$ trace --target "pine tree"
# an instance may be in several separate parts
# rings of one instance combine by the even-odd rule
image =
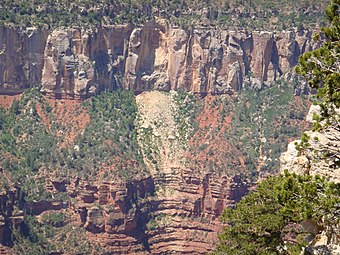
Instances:
[[[226,208],[221,217],[222,222],[227,225],[219,236],[220,243],[213,254],[248,255],[300,254],[301,250],[306,244],[304,237],[309,234],[300,223],[306,220],[313,222],[322,228],[324,224],[331,226],[339,222],[339,215],[340,191],[340,184],[328,183],[324,178],[308,176],[301,176],[286,173],[285,175],[277,177],[270,177],[260,183],[256,190],[247,195],[237,204],[235,208]]]
[[[299,64],[296,68],[297,72],[309,79],[309,85],[313,88],[317,89],[317,96],[321,101],[319,104],[322,110],[321,116],[321,120],[325,120],[331,123],[336,115],[335,112],[335,108],[340,108],[340,19],[339,15],[340,7],[340,0],[332,0],[330,4],[326,9],[326,14],[329,21],[330,25],[321,29],[326,38],[326,40],[320,48],[310,52],[308,52],[301,56],[299,60]],[[315,39],[320,38],[320,34],[316,34]]]
[[[322,228],[336,226],[340,220],[340,184],[329,183],[323,178],[317,177],[291,175],[286,172],[283,176],[268,178],[258,185],[257,189],[246,196],[233,208],[226,208],[220,218],[226,225],[219,237],[220,242],[213,254],[261,255],[284,254],[296,255],[301,254],[301,248],[305,246],[305,238],[309,233],[303,228],[301,223],[307,220]],[[325,121],[326,125],[340,129],[339,116],[335,110],[340,107],[340,21],[339,15],[340,7],[340,0],[332,0],[325,13],[330,22],[329,27],[321,29],[326,39],[320,48],[301,56],[296,71],[307,78],[311,87],[317,90],[317,96],[320,100],[321,114],[318,118],[321,129],[321,121]],[[308,146],[308,140],[306,136],[301,146]]]

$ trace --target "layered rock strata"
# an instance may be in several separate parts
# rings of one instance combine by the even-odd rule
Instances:
[[[138,109],[140,115],[137,122],[138,140],[143,152],[144,161],[147,165],[155,184],[155,197],[152,203],[151,218],[147,224],[148,244],[153,254],[204,254],[212,249],[216,241],[216,233],[222,225],[217,220],[225,207],[233,204],[248,192],[249,185],[236,176],[233,178],[211,173],[208,169],[203,172],[188,167],[184,151],[188,149],[189,135],[192,128],[188,116],[181,114],[177,100],[178,93],[174,91],[170,93],[164,93],[157,91],[140,93],[136,98]],[[190,104],[190,100],[187,96],[183,101],[183,104]]]
[[[0,91],[6,93],[41,84],[42,90],[54,96],[73,97],[86,97],[105,89],[111,89],[118,86],[138,92],[152,89],[161,90],[172,90],[183,89],[197,93],[228,93],[239,90],[245,86],[255,86],[260,87],[268,85],[296,64],[300,54],[313,49],[318,45],[312,41],[312,31],[251,32],[241,31],[231,31],[215,29],[191,29],[187,31],[180,28],[174,28],[164,23],[158,23],[147,23],[137,28],[129,25],[105,26],[90,31],[78,28],[57,29],[52,31],[29,28],[25,31],[17,31],[13,29],[2,27],[0,31]]]
[[[6,193],[0,195],[0,215],[5,215],[0,220],[0,244],[8,245],[9,241],[5,239],[12,221],[18,216],[17,209],[21,209],[39,221],[42,229],[49,224],[43,220],[51,213],[65,215],[65,219],[55,230],[57,236],[72,229],[78,229],[88,239],[84,242],[95,244],[107,252],[93,254],[205,254],[213,249],[217,241],[217,232],[222,226],[218,219],[225,207],[232,205],[248,192],[251,185],[233,173],[222,173],[208,168],[203,171],[188,165],[185,159],[185,150],[190,149],[188,133],[191,129],[189,117],[190,111],[184,116],[180,114],[180,105],[190,104],[189,92],[181,102],[176,101],[180,92],[165,93],[158,91],[140,93],[136,98],[138,109],[138,117],[136,121],[136,131],[146,166],[148,167],[149,175],[128,180],[118,178],[106,177],[105,170],[115,176],[115,169],[99,169],[100,175],[92,176],[85,180],[80,178],[69,179],[51,168],[50,171],[39,171],[32,179],[45,184],[44,196],[32,198],[19,195],[21,191],[14,188]],[[58,244],[59,241],[64,248],[69,245],[64,239],[50,237],[49,242]],[[67,113],[62,109],[64,122],[68,122]],[[70,100],[50,100],[66,102]],[[49,251],[57,253],[61,251]]]
[[[51,211],[67,213],[69,223],[84,227],[87,236],[107,251],[116,254],[204,254],[212,249],[216,241],[216,232],[221,227],[218,218],[225,206],[238,200],[248,191],[249,185],[236,178],[232,179],[222,178],[209,174],[199,177],[189,170],[179,169],[172,169],[174,173],[164,174],[149,178],[122,183],[107,181],[99,183],[89,183],[77,180],[61,180],[49,179],[46,184],[46,188],[55,195],[64,191],[72,198],[69,202],[53,201],[34,201],[23,204],[24,210],[40,218],[46,213]],[[1,207],[5,209],[2,213],[6,215],[6,219],[0,217],[0,244],[7,244],[5,239],[11,236],[6,222],[10,222],[14,227],[18,227],[23,221],[23,213],[17,211],[13,198],[19,194],[19,190],[12,189],[10,193],[1,195]]]

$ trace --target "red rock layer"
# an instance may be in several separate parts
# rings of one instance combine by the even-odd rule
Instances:
[[[91,184],[85,182],[62,180],[51,180],[46,184],[46,188],[53,193],[66,192],[73,198],[69,202],[47,201],[39,201],[29,202],[24,205],[25,210],[37,216],[42,215],[48,211],[57,211],[62,210],[68,212],[70,224],[75,224],[84,228],[88,237],[107,250],[119,254],[168,254],[172,253],[183,254],[204,254],[212,249],[216,241],[216,233],[221,226],[218,221],[218,217],[226,205],[231,204],[237,200],[248,191],[248,185],[237,178],[229,180],[225,176],[221,178],[210,174],[195,176],[192,171],[181,169],[173,169],[173,173],[151,178],[124,183],[106,182]],[[18,191],[13,189],[10,193],[1,195],[1,206],[6,209],[8,219],[0,219],[0,242],[5,245],[4,226],[5,221],[9,219],[17,227],[23,220],[23,214],[13,213],[14,204]]]

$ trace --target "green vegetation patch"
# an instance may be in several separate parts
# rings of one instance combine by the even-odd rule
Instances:
[[[324,178],[307,176],[299,176],[292,174],[285,173],[285,175],[268,178],[258,185],[257,189],[246,196],[237,204],[235,208],[226,208],[221,217],[222,222],[228,224],[219,236],[220,243],[217,248],[214,254],[235,254],[235,249],[241,255],[287,254],[296,255],[301,254],[302,247],[306,246],[306,236],[313,234],[308,232],[308,228],[304,228],[304,223],[317,226],[321,229],[334,227],[339,223],[340,185],[328,182]]]
[[[2,0],[0,8],[0,26],[18,26],[23,28],[32,26],[45,27],[70,27],[74,26],[91,27],[98,26],[104,24],[121,24],[126,23],[143,24],[148,21],[154,21],[158,16],[167,20],[186,29],[192,26],[223,26],[246,27],[251,29],[258,28],[264,28],[285,29],[291,27],[315,26],[324,20],[323,13],[319,11],[325,7],[325,3],[316,0],[310,1],[303,0],[295,1],[246,1],[242,0],[218,1],[193,1],[175,0],[171,1],[163,0],[137,0],[133,1],[129,0],[116,1],[110,0],[98,0],[94,1],[86,0],[77,1],[65,0],[61,1],[45,0]]]
[[[282,152],[286,150],[288,141],[299,137],[299,135],[308,125],[304,120],[309,108],[309,96],[303,95],[298,97],[294,96],[294,87],[298,85],[293,82],[291,85],[282,79],[277,81],[270,87],[259,91],[249,90],[240,91],[236,95],[230,96],[225,95],[217,96],[210,102],[204,115],[201,116],[203,122],[208,120],[208,114],[210,123],[217,122],[216,125],[205,126],[196,130],[195,137],[191,146],[191,152],[195,159],[192,163],[194,168],[197,164],[203,164],[203,169],[208,169],[214,172],[230,174],[231,176],[238,174],[246,176],[255,181],[259,174],[277,173],[279,168],[279,158]]]
[[[199,113],[202,109],[200,102],[195,96],[194,94],[186,92],[183,90],[178,90],[173,95],[173,99],[177,106],[177,111],[174,115],[174,119],[179,133],[180,139],[181,144],[186,147],[189,139],[193,136],[198,127],[198,122],[197,124],[196,118]]]
[[[105,250],[90,240],[86,236],[83,228],[72,225],[68,225],[65,221],[61,221],[66,217],[64,213],[60,212],[52,212],[42,216],[43,222],[39,222],[35,216],[25,216],[25,223],[21,225],[21,227],[13,231],[13,236],[14,244],[13,250],[14,254],[41,255],[55,253],[80,254],[104,254]]]
[[[140,148],[137,142],[137,137],[135,123],[137,112],[137,108],[134,95],[132,91],[123,90],[119,90],[114,92],[105,92],[98,96],[92,98],[86,103],[91,117],[91,121],[82,134],[78,138],[75,147],[70,149],[69,152],[75,160],[74,161],[75,167],[86,176],[91,175],[102,167],[103,165],[108,167],[113,166],[116,171],[112,171],[113,177],[118,169],[119,176],[126,179],[132,178],[146,170],[144,164]],[[106,172],[106,179],[110,172]],[[76,174],[80,174],[78,170]]]

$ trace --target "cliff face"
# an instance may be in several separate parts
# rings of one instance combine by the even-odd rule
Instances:
[[[186,31],[179,28],[173,28],[161,22],[159,23],[146,23],[143,27],[135,28],[127,25],[102,27],[92,31],[87,31],[80,29],[61,29],[50,31],[34,29],[27,29],[24,33],[8,28],[0,28],[0,43],[1,47],[0,56],[0,89],[5,92],[29,87],[41,83],[45,92],[54,95],[73,96],[89,96],[105,88],[109,89],[118,86],[137,91],[141,91],[153,89],[162,90],[175,90],[180,88],[197,93],[226,93],[240,90],[247,81],[260,87],[273,81],[296,64],[300,54],[316,47],[311,38],[313,34],[309,31],[252,32],[219,30],[215,29],[193,29]]]
[[[309,131],[305,132],[308,138],[308,144],[301,150],[297,150],[296,145],[301,143],[301,140],[297,140],[290,143],[288,145],[287,151],[283,153],[280,158],[280,164],[281,173],[287,170],[292,173],[303,175],[321,176],[335,183],[340,183],[340,174],[339,170],[340,166],[340,138],[339,121],[334,121],[329,125],[324,127],[318,131]],[[304,255],[325,254],[335,255],[340,253],[339,237],[340,225],[338,224],[330,226],[325,222],[326,227],[321,228],[320,230],[316,232],[316,236],[309,242],[303,253]],[[318,106],[312,105],[306,119],[310,122],[314,122],[313,117],[314,113],[320,115],[320,107]],[[340,113],[339,109],[336,109],[334,119],[339,120]]]
[[[172,169],[173,172],[155,177],[121,183],[106,181],[92,183],[76,180],[63,180],[50,178],[46,183],[46,189],[56,196],[65,192],[72,198],[69,202],[44,200],[27,202],[23,205],[24,210],[36,216],[40,222],[48,212],[61,212],[68,215],[67,222],[85,229],[87,238],[91,241],[104,248],[108,252],[119,254],[169,254],[175,252],[179,254],[205,254],[213,248],[216,241],[216,233],[221,226],[217,219],[221,214],[224,207],[237,201],[248,191],[249,186],[238,178],[230,179],[212,175],[197,176],[192,171],[181,169]],[[6,218],[0,218],[0,248],[4,248],[1,244],[7,244],[10,239],[10,231],[8,223],[16,229],[24,221],[23,211],[17,211],[17,203],[20,190],[13,189],[7,193],[0,194],[0,205]],[[65,239],[62,244],[66,245]],[[60,241],[56,240],[56,244]]]
[[[339,127],[338,123],[334,123],[320,131],[310,131],[304,132],[309,136],[308,146],[299,152],[296,148],[296,144],[301,142],[299,139],[288,144],[288,148],[286,152],[281,155],[280,159],[281,167],[281,172],[288,168],[290,172],[294,172],[298,174],[303,174],[318,175],[326,177],[327,179],[336,183],[340,182],[339,166],[340,144],[339,135],[340,137]],[[312,105],[307,116],[307,121],[313,122],[313,114],[316,113],[320,115],[320,107]],[[339,110],[335,113],[339,115]]]
[[[8,93],[21,91],[26,88],[40,84],[42,79],[42,70],[44,66],[44,51],[49,31],[32,28],[27,28],[26,31],[20,31],[16,29],[11,29],[4,27],[0,27],[0,93],[3,92]]]
[[[180,254],[204,254],[212,249],[216,240],[216,233],[221,226],[218,219],[224,207],[236,203],[252,186],[239,177],[251,170],[269,169],[272,159],[263,152],[273,150],[254,133],[251,141],[243,134],[267,131],[251,125],[261,122],[258,104],[262,115],[275,102],[281,106],[291,99],[282,99],[273,92],[270,100],[237,98],[224,95],[220,98],[206,97],[203,111],[197,116],[190,98],[191,94],[180,95],[176,92],[164,93],[152,91],[139,94],[136,98],[138,117],[136,121],[137,137],[143,159],[148,171],[147,177],[137,177],[133,180],[107,180],[98,173],[92,180],[59,178],[52,177],[55,170],[53,166],[46,178],[46,169],[42,165],[34,175],[42,174],[43,190],[52,195],[50,199],[18,203],[20,192],[14,189],[0,194],[0,214],[0,244],[9,245],[6,236],[10,225],[19,226],[24,217],[18,207],[36,216],[42,228],[45,224],[42,219],[51,212],[65,213],[69,220],[64,223],[81,231],[87,238],[110,252],[122,254],[169,254],[174,252]],[[32,29],[21,31],[5,28],[0,29],[0,94],[18,93],[26,88],[40,84],[45,94],[57,98],[75,98],[91,96],[105,89],[120,87],[138,92],[149,90],[185,90],[203,94],[223,94],[241,90],[245,85],[260,88],[267,86],[296,64],[299,54],[314,48],[309,31],[291,32],[250,32],[209,29],[197,29],[186,31],[160,23],[148,23],[139,28],[125,25],[119,26],[105,26],[92,31],[85,31],[81,29],[60,29],[52,31]],[[34,120],[45,121],[47,133],[55,136],[56,142],[63,137],[71,137],[56,144],[58,148],[66,147],[71,156],[56,153],[70,162],[86,156],[79,154],[80,146],[74,141],[81,139],[89,119],[89,113],[77,113],[77,107],[71,107],[73,100],[55,100],[50,98],[44,107],[26,102],[25,107],[32,107],[21,112],[35,114]],[[259,145],[262,161],[253,165],[244,159],[251,151],[241,151],[242,142],[231,138],[241,136],[255,146]],[[278,120],[269,114],[264,118],[275,126],[279,126],[285,113],[276,108]],[[289,108],[293,116],[298,114],[299,107],[293,107]],[[104,142],[113,148],[118,145],[107,138]],[[61,226],[56,226],[55,232],[69,232]],[[98,163],[100,172],[105,173],[105,164]],[[198,121],[198,131],[193,127],[193,118]],[[268,130],[267,136],[275,137],[274,130]],[[50,109],[59,107],[59,101],[66,105],[55,111]],[[51,237],[50,243],[65,242]],[[277,93],[283,95],[285,88],[281,87]],[[9,98],[3,96],[0,102],[5,103]],[[67,196],[66,202],[57,198]],[[286,134],[285,129],[275,135]],[[120,143],[125,140],[118,136]],[[190,132],[196,133],[190,138]],[[78,126],[73,131],[72,125]],[[51,110],[55,119],[50,116]]]
[[[131,30],[129,26],[111,27],[101,28],[93,32],[87,32],[77,29],[55,30],[50,33],[44,46],[44,58],[45,62],[42,71],[42,79],[41,81],[44,91],[51,94],[74,96],[87,96],[92,95],[104,88],[110,89],[116,85],[116,80],[124,74],[125,57],[127,53],[127,48]]]

